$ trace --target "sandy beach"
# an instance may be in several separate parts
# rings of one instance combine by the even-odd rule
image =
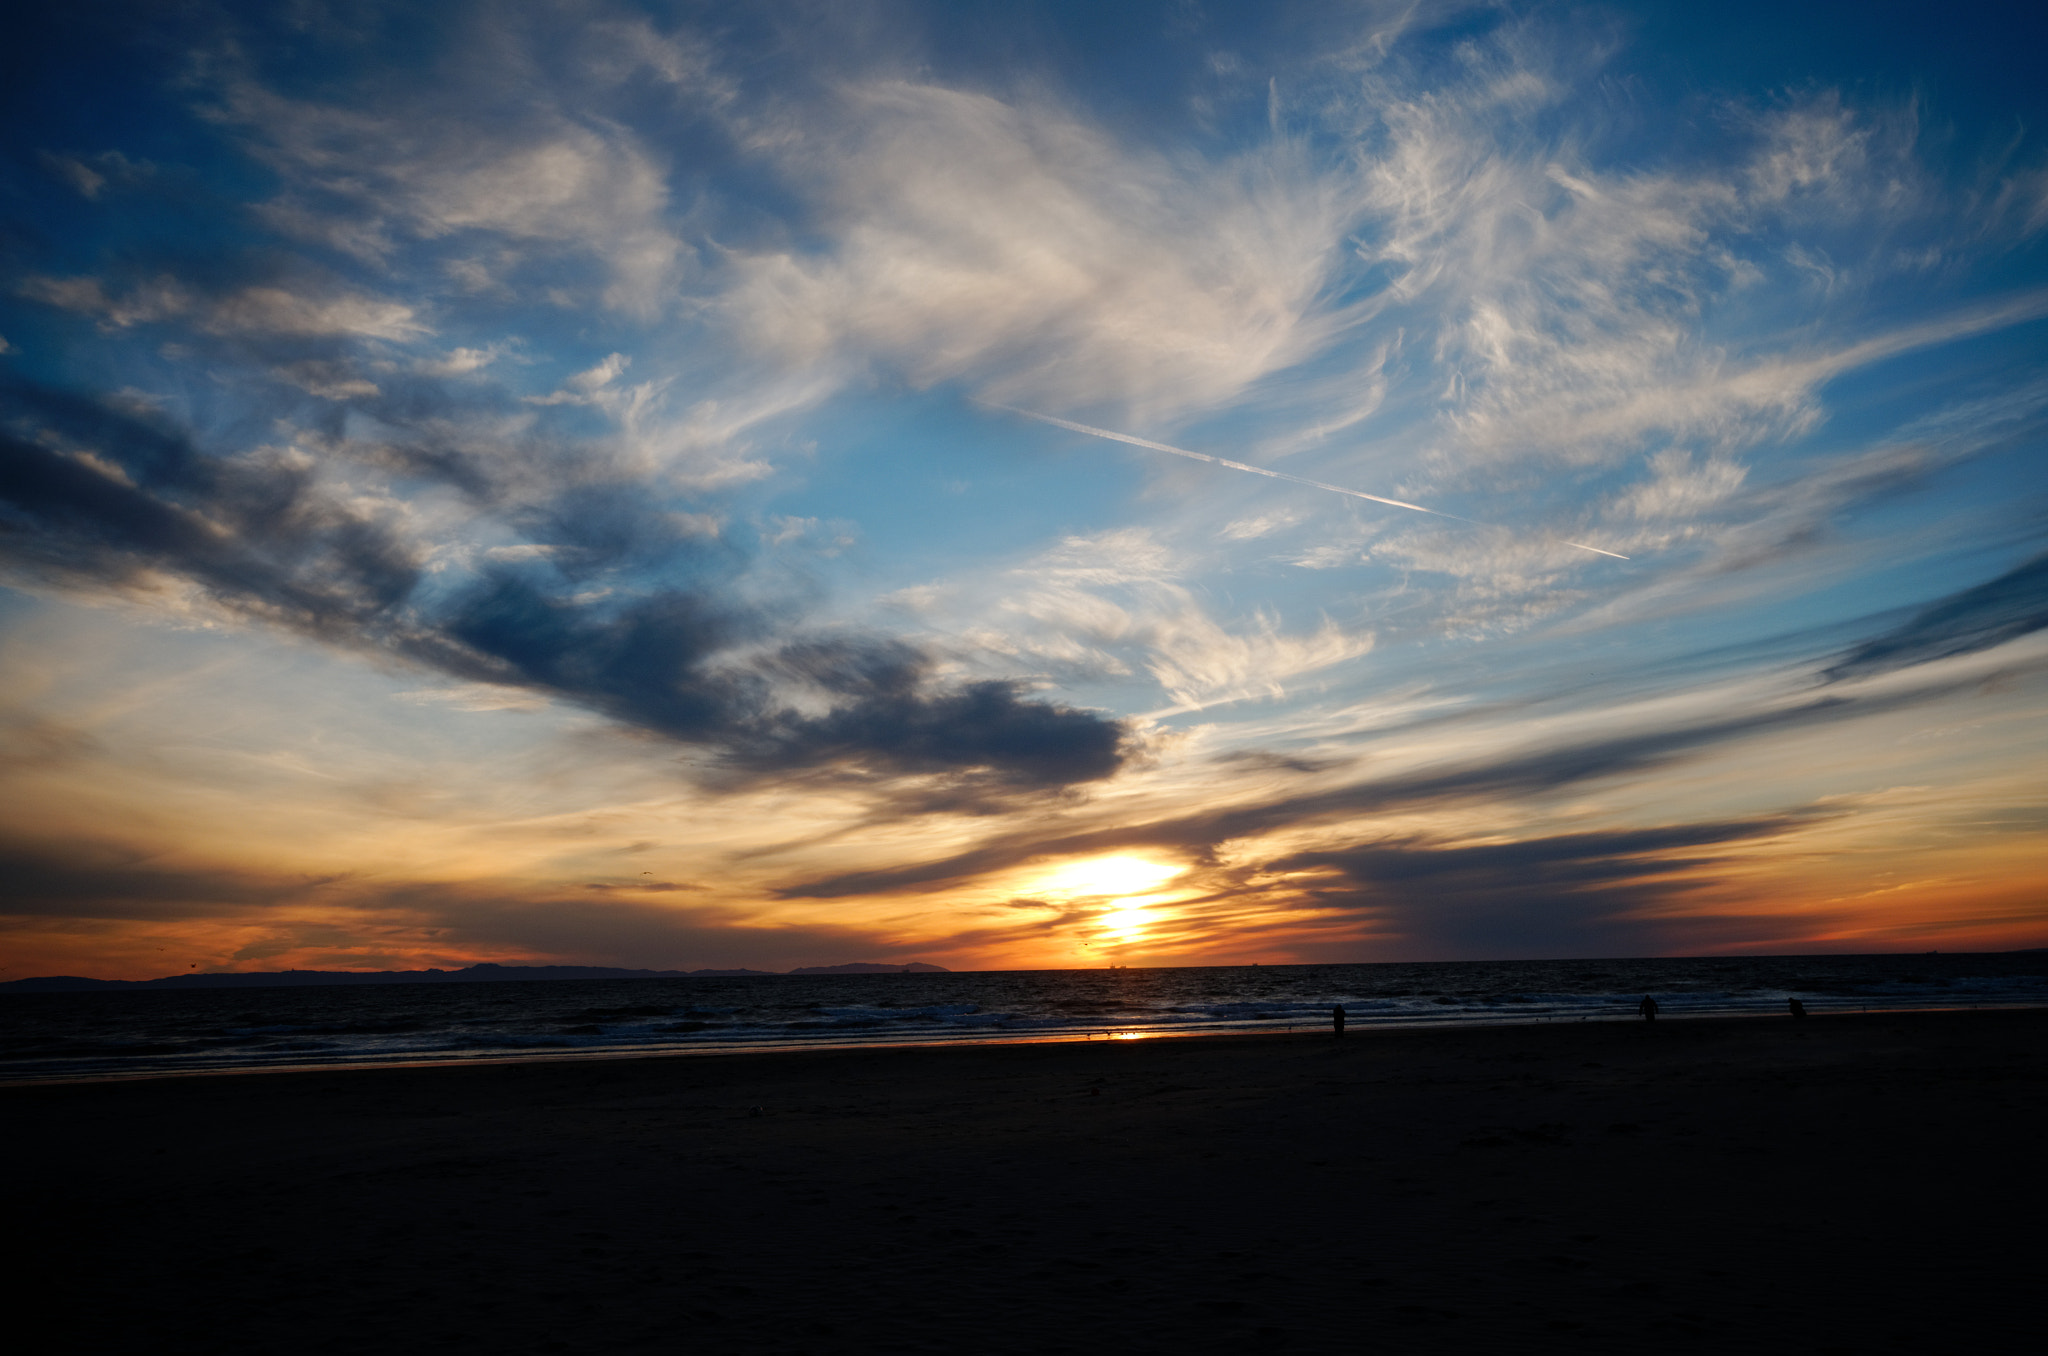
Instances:
[[[14,1313],[54,1315],[67,1350],[612,1352],[1839,1351],[2017,1350],[2039,1302],[2048,1010],[1481,1028],[1072,1044],[814,1052],[200,1077],[0,1088],[9,1152],[8,1218],[36,1252]]]

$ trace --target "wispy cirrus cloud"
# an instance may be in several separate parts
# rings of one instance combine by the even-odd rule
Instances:
[[[544,71],[540,14],[513,9],[469,14],[461,23],[467,41],[442,54],[439,77],[399,96],[318,101],[277,92],[231,45],[207,58],[200,79],[208,114],[282,177],[284,189],[256,210],[284,235],[330,248],[374,268],[390,268],[405,243],[442,242],[437,261],[455,287],[472,292],[504,291],[534,257],[564,251],[597,260],[608,274],[598,297],[606,307],[651,316],[672,299],[689,252],[673,228],[668,175],[630,128],[578,103],[644,73],[696,101],[715,104],[724,93],[705,55],[683,39],[659,36],[645,20],[612,14],[576,28],[568,40],[568,61]]]
[[[885,79],[850,83],[787,119],[765,149],[803,195],[834,244],[825,250],[757,252],[735,260],[737,281],[719,304],[740,332],[784,362],[883,365],[918,385],[960,380],[990,400],[1045,403],[1061,410],[1107,406],[1147,422],[1216,407],[1257,381],[1318,351],[1342,322],[1326,295],[1360,206],[1359,186],[1343,161],[1321,162],[1307,144],[1285,138],[1211,162],[1188,163],[1120,144],[1051,100],[1012,99],[931,84]]]
[[[964,622],[963,640],[985,654],[1015,658],[1085,683],[1146,674],[1171,703],[1185,709],[1248,698],[1281,696],[1293,680],[1369,653],[1375,640],[1370,631],[1342,627],[1325,618],[1312,630],[1286,631],[1269,612],[1225,620],[1216,616],[1187,582],[1200,563],[1142,530],[1125,529],[1091,538],[1071,538],[960,597],[960,612],[979,612],[978,622]],[[1001,600],[993,617],[986,611],[984,588],[999,589]]]
[[[334,337],[409,340],[430,332],[412,308],[396,301],[344,290],[311,295],[275,286],[247,286],[209,297],[168,276],[137,284],[120,295],[110,295],[101,278],[33,276],[22,285],[22,294],[30,299],[90,316],[112,329],[183,319],[205,334],[239,336]]]
[[[1360,255],[1390,273],[1388,312],[1432,327],[1443,431],[1436,453],[1441,472],[1533,457],[1563,465],[1600,463],[1636,450],[1653,435],[1724,453],[1801,431],[1819,417],[1815,386],[1850,365],[1875,359],[1884,343],[1844,343],[1833,356],[1811,356],[1812,333],[1778,307],[1772,284],[1798,268],[1784,256],[1800,232],[1835,245],[1849,232],[1924,226],[1940,211],[1932,184],[1912,156],[1911,126],[1854,113],[1827,96],[1775,109],[1729,111],[1747,152],[1715,168],[1654,169],[1597,163],[1590,151],[1604,129],[1563,112],[1584,73],[1520,29],[1474,49],[1466,79],[1414,93],[1395,75],[1375,72],[1364,103],[1384,137],[1370,164],[1372,222]],[[1938,342],[1932,334],[1893,342]]]

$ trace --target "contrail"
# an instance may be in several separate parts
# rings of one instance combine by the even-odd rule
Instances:
[[[1491,525],[1416,504],[1185,449],[1142,438],[989,401],[974,400],[978,404],[1072,431],[1360,499],[1479,526]],[[1564,544],[1593,553],[1624,560],[1632,558],[1605,549],[1558,538]]]

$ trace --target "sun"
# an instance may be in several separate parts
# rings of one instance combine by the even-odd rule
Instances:
[[[1067,861],[1049,871],[1034,883],[1033,894],[1062,898],[1069,903],[1086,901],[1085,910],[1095,916],[1083,933],[1094,937],[1093,945],[1119,949],[1146,941],[1152,927],[1163,920],[1157,906],[1170,902],[1171,894],[1160,890],[1187,868],[1133,855],[1123,854]]]
[[[1118,855],[1077,860],[1063,864],[1042,878],[1037,887],[1040,892],[1062,894],[1071,898],[1114,897],[1149,893],[1182,872],[1184,868],[1129,855]]]
[[[1146,925],[1156,921],[1155,915],[1143,907],[1126,904],[1101,915],[1099,922],[1104,936],[1111,941],[1121,943],[1136,941],[1143,937]]]

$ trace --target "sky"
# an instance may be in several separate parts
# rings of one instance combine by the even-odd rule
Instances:
[[[0,105],[0,977],[560,963],[685,968],[918,960],[964,969],[2020,948],[2048,936],[2048,90],[2034,69],[2048,17],[1995,5],[1240,3],[118,3],[90,0],[9,19]]]

